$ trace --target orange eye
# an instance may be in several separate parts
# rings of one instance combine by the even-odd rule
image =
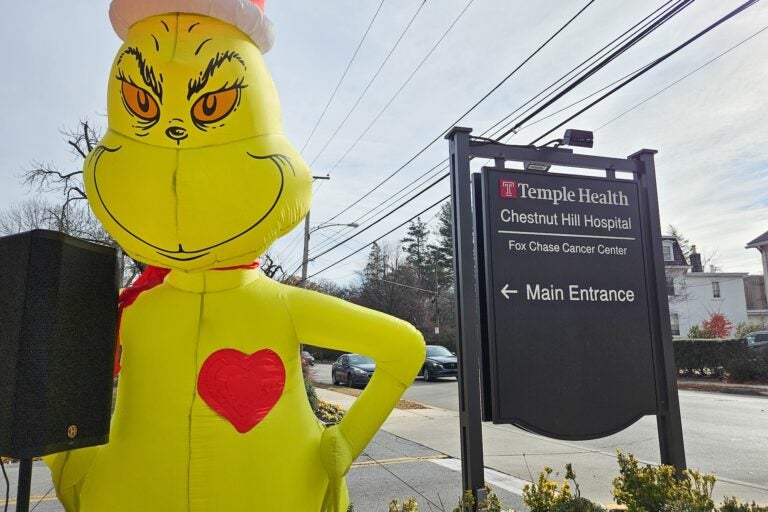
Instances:
[[[126,81],[122,81],[122,94],[126,105],[131,112],[140,118],[149,121],[157,119],[159,115],[159,108],[157,103],[153,97],[145,90],[138,87]]]
[[[192,116],[195,122],[203,124],[213,123],[222,119],[228,115],[233,109],[237,102],[239,94],[239,88],[235,87],[221,91],[208,93],[199,98],[192,107]]]

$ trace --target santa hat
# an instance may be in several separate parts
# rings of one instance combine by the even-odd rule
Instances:
[[[188,13],[209,16],[226,22],[238,28],[253,40],[264,54],[272,47],[274,39],[274,32],[273,25],[264,13],[264,0],[112,0],[110,7],[110,18],[114,29],[119,37],[124,40],[128,33],[128,29],[135,23],[152,16],[170,13]]]

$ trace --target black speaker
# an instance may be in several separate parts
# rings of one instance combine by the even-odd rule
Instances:
[[[108,442],[112,395],[117,316],[117,257],[115,249],[87,242],[53,231],[36,230],[0,238],[0,454],[18,458],[28,458]]]

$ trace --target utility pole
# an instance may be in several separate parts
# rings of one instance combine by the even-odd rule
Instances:
[[[302,263],[302,273],[300,285],[301,287],[305,287],[307,277],[308,265],[309,240],[310,236],[310,216],[311,210],[308,210],[306,217],[305,215],[304,240]],[[313,182],[318,179],[325,180],[329,180],[331,176],[312,176]]]
[[[439,269],[436,261],[434,266],[435,270],[435,306],[436,324],[435,329],[436,339],[438,346],[440,343],[440,323],[439,296]]]
[[[301,287],[304,287],[307,279],[308,263],[309,242],[310,236],[310,211],[308,211],[305,218],[304,237],[302,264],[301,283],[300,282]]]

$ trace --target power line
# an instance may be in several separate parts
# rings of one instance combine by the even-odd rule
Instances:
[[[555,116],[560,113],[567,110],[576,105],[583,102],[627,78],[631,76],[638,70],[635,70],[593,92],[588,95],[581,98],[541,118],[524,125],[517,130],[518,133],[525,129],[540,123]]]
[[[644,67],[628,79],[624,81],[582,109],[537,138],[530,144],[534,144],[599,103],[652,69],[656,66],[712,30],[755,4],[761,0],[749,0],[736,8],[684,42],[665,54],[651,62]]]
[[[378,184],[372,189],[347,207],[323,223],[329,223],[356,205],[392,178],[412,162],[438,140],[443,136],[444,131],[424,147],[415,155],[399,168]],[[622,34],[606,45],[562,77],[549,86],[545,91],[549,89],[554,85],[561,81],[580,67],[585,63],[590,61],[612,45],[634,30],[675,0],[670,0],[657,9],[627,30]],[[561,27],[557,32],[543,43],[511,73],[500,82],[491,92],[496,89],[513,75],[519,69],[542,49],[558,34],[583,12],[592,2],[587,4]],[[478,101],[474,106],[458,119],[451,126],[457,123],[470,112],[480,104]],[[671,9],[670,9],[650,24],[648,26],[658,22],[661,17],[672,12],[674,8],[684,4],[679,4]],[[404,188],[408,187],[413,183],[419,180],[423,175],[417,178]],[[385,203],[381,203],[368,213],[381,207]],[[485,134],[500,123],[496,123],[493,127],[488,129]],[[541,93],[533,98],[534,99],[542,94]],[[484,97],[487,98],[490,92]],[[397,192],[398,195],[403,189]]]
[[[439,173],[447,169],[447,165],[443,165],[447,161],[443,160],[416,178],[386,199],[368,210],[350,222],[357,224],[362,224],[366,218],[371,217],[388,206],[395,203],[407,195],[411,190],[411,186],[418,182],[423,180],[423,182],[413,187],[414,191],[428,181],[433,178]],[[329,245],[335,240],[331,239],[330,243],[324,243],[314,249],[317,251]],[[350,232],[354,228],[347,228],[343,235]]]
[[[449,176],[447,172],[417,194],[396,207],[370,224],[359,230],[355,230],[355,233],[331,247],[317,254],[312,256],[311,260],[316,259],[335,249],[373,227],[403,207],[441,182]],[[362,249],[368,246],[367,245],[360,248]],[[297,268],[292,274],[296,272]]]
[[[367,279],[371,279],[398,286],[415,290],[432,294],[437,295],[438,292],[434,290],[430,290],[421,288],[392,281],[376,277],[370,276],[366,276]]]
[[[625,115],[664,92],[685,79],[737,48],[766,30],[768,26],[766,26],[713,58],[678,79],[652,95],[646,98],[629,109],[618,115],[594,130],[596,132],[608,125],[614,122]]]
[[[353,54],[346,66],[346,67],[334,89],[323,110],[303,145],[299,153],[303,153],[325,115],[330,105],[335,97],[351,66],[359,52],[381,10],[385,0],[381,0],[379,5]]]
[[[672,16],[680,12],[684,7],[688,5],[687,1],[686,3],[678,4],[672,9],[668,12],[664,14],[663,18],[654,22],[654,25],[643,30],[642,37],[644,37],[651,32],[660,26],[660,24],[665,22],[669,20]],[[609,57],[609,61],[614,59],[630,46],[625,45],[624,50],[621,49],[617,52],[619,53],[615,52]],[[753,0],[750,2],[741,7],[742,10],[759,0]],[[630,41],[629,45],[635,44],[639,40],[638,37],[634,37],[632,41]],[[735,12],[720,21],[717,23],[722,23],[727,19],[737,13]],[[378,222],[389,216],[389,214],[385,215],[376,222]],[[323,255],[334,248],[332,248],[322,253]],[[643,73],[648,69],[642,68],[641,69]],[[681,47],[676,50],[677,51],[686,45],[682,45]],[[633,76],[630,80],[630,81],[637,77]],[[404,203],[399,206],[401,207],[406,203]],[[351,239],[352,238],[357,235],[352,235]],[[703,33],[698,36],[703,35]]]
[[[576,72],[586,64],[595,59],[605,51],[630,34],[656,15],[666,7],[679,0],[669,0],[611,41],[595,52],[545,88],[537,94],[525,102],[492,126],[487,132],[495,131],[495,133],[489,137],[495,137],[499,132],[498,127],[504,125],[512,116],[531,103],[561,82],[565,80],[571,75]],[[655,20],[648,23],[649,27]],[[524,113],[530,111],[529,107]],[[660,19],[660,14],[657,19]]]
[[[426,4],[426,0],[422,0],[421,4],[413,15],[408,23],[385,58],[364,89],[344,118],[324,145],[316,156],[312,160],[309,165],[311,167],[324,152],[352,114],[377,78],[382,70],[393,54],[423,8]]]
[[[329,223],[359,203],[386,183],[425,152],[426,150],[443,137],[445,133],[470,113],[518,71],[529,61],[545,47],[561,32],[573,21],[587,9],[595,0],[592,0],[587,4],[571,18],[565,24],[546,40],[531,54],[510,73],[469,109],[456,120],[433,139],[406,162],[380,182],[372,189],[329,219],[320,224]]]
[[[499,136],[494,138],[499,141],[510,134],[514,133],[518,128],[541,112],[610,63],[635,45],[691,4],[694,0],[684,0],[683,2],[675,5],[667,12],[662,15],[660,19],[656,21],[626,42],[579,77],[574,80],[563,89],[541,105]]]
[[[452,23],[413,71],[395,93],[358,137],[340,158],[336,162],[328,172],[333,172],[350,153],[380,118],[404,89],[445,38],[472,4],[475,0],[470,0],[469,2],[454,20]]]
[[[414,219],[421,215],[448,199],[451,195],[447,195],[397,226],[384,234],[355,251],[342,258],[307,277],[307,280],[331,268],[348,259],[359,252],[392,233]]]
[[[318,230],[316,234],[326,239],[318,245],[326,244],[325,246],[329,245],[345,234],[340,231],[330,228],[325,228],[333,233],[332,235],[328,235],[321,230]],[[303,262],[303,256],[297,259],[291,259],[290,264],[286,265],[287,268],[291,268],[298,264],[297,269],[300,269]],[[348,249],[353,250],[356,248],[346,243],[341,244]],[[349,240],[360,246],[363,243],[356,240]],[[319,251],[319,246],[314,249]]]

